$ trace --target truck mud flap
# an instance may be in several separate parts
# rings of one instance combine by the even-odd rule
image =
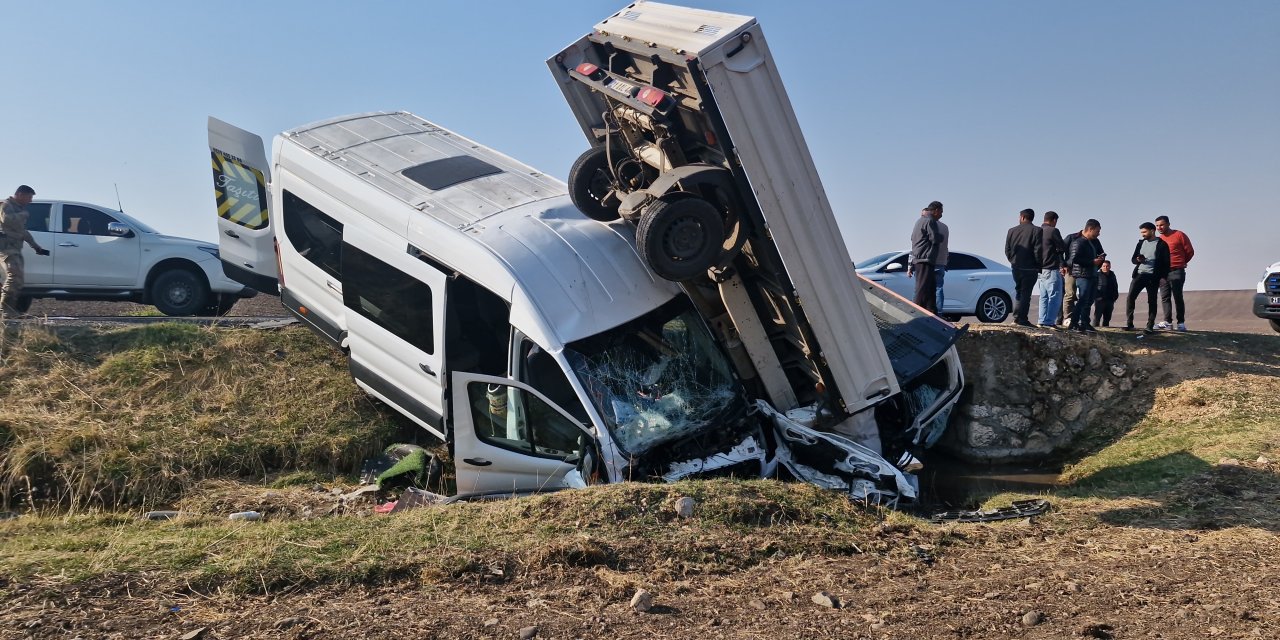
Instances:
[[[913,477],[909,477],[875,451],[836,434],[817,431],[791,420],[763,401],[757,401],[757,408],[771,419],[778,442],[777,461],[798,478],[816,486],[847,493],[852,499],[896,507],[899,501],[912,502],[918,498],[918,490]]]

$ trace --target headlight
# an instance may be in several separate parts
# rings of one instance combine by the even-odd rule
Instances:
[[[215,258],[220,258],[220,253],[218,248],[216,247],[199,246],[198,249],[207,253],[211,255]]]

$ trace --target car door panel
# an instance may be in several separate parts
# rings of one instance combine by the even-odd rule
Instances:
[[[139,284],[139,269],[141,254],[141,240],[136,234],[131,238],[107,235],[107,224],[119,221],[102,210],[75,204],[62,203],[57,206],[59,210],[59,231],[54,234],[52,250],[54,259],[53,280],[58,286],[73,287],[109,287],[136,288]]]
[[[453,435],[457,487],[458,493],[476,493],[510,491],[534,491],[563,487],[565,474],[574,469],[583,449],[592,438],[587,429],[567,412],[528,385],[511,379],[457,371],[452,377]]]
[[[24,260],[24,283],[29,286],[41,286],[53,283],[54,259],[52,252],[55,242],[55,234],[51,232],[53,221],[53,204],[34,202],[26,206],[29,213],[27,228],[36,242],[42,247],[51,251],[51,256],[38,256],[33,248],[24,244],[22,251]]]

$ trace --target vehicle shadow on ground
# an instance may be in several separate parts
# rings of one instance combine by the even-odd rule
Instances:
[[[1238,527],[1254,527],[1280,533],[1280,511],[1274,507],[1280,500],[1280,472],[1274,464],[1234,461],[1210,464],[1184,450],[1149,460],[1107,469],[1086,477],[1058,491],[1063,497],[1114,499],[1130,497],[1148,500],[1148,504],[1106,510],[1097,515],[1101,522],[1111,525],[1176,530],[1211,530]]]

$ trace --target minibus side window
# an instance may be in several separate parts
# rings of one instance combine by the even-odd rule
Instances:
[[[342,232],[343,227],[341,223],[295,195],[286,190],[283,194],[283,219],[284,233],[295,250],[307,260],[335,278],[342,278],[341,258]]]

